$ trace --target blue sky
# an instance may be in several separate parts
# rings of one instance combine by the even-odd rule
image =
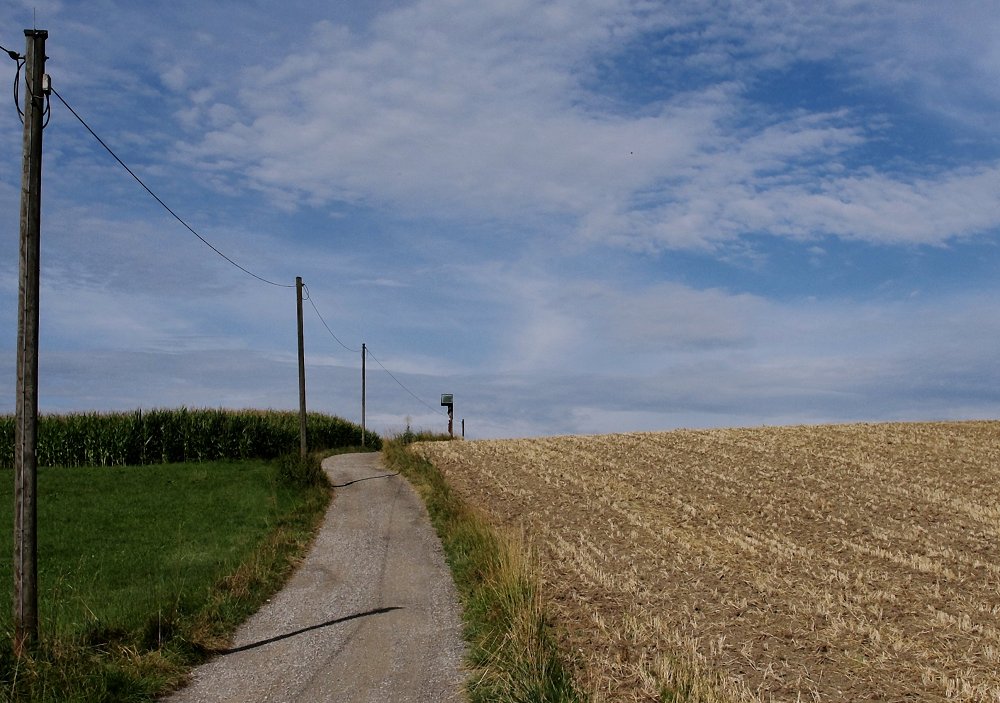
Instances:
[[[370,360],[368,422],[377,431],[444,427],[437,397],[450,391],[471,438],[765,424],[998,417],[1000,373],[997,368],[1000,162],[1000,8],[990,2],[649,2],[645,0],[509,0],[336,3],[240,1],[148,3],[13,1],[0,6],[0,45],[23,52],[25,26],[49,30],[47,71],[60,94],[165,201],[222,251],[259,275],[288,284],[301,275],[329,328],[352,350],[364,342],[419,402]],[[215,255],[161,209],[117,166],[56,99],[44,146],[41,398],[42,412],[168,406],[297,408],[294,293],[250,278]],[[8,221],[0,272],[0,413],[13,411],[21,127],[12,103],[0,129],[0,209]],[[360,419],[360,355],[334,341],[307,303],[306,340],[310,408]]]

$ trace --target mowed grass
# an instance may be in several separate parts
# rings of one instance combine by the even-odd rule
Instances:
[[[147,700],[182,681],[185,669],[225,643],[228,633],[276,590],[303,551],[330,498],[327,486],[295,487],[279,480],[275,462],[251,461],[94,468],[40,468],[38,475],[38,525],[40,646],[30,659],[18,661],[10,650],[12,623],[12,529],[0,530],[0,588],[0,700]],[[0,524],[13,525],[13,471],[1,471],[0,476]]]

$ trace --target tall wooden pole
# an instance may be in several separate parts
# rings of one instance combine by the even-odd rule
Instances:
[[[25,81],[27,86],[24,113],[22,181],[20,211],[20,261],[17,357],[17,383],[15,443],[14,592],[14,649],[18,657],[37,641],[38,627],[37,596],[37,453],[40,233],[42,142],[44,104],[43,83],[47,30],[26,30]]]
[[[361,348],[361,447],[365,446],[365,384],[367,380],[365,372],[365,359],[368,355],[368,348],[362,341]]]
[[[303,320],[303,283],[301,277],[296,277],[297,321],[298,353],[300,422],[300,456],[305,458],[307,451],[307,440],[306,429],[307,421],[305,373]]]

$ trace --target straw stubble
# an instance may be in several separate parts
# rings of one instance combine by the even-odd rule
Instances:
[[[665,690],[678,691],[680,701],[1000,700],[1000,422],[970,422],[737,429],[418,445],[462,495],[504,525],[525,531],[541,558],[546,588],[596,701],[658,701]]]

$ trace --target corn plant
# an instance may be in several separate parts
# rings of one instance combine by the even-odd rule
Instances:
[[[38,433],[38,464],[42,466],[105,466],[257,458],[270,459],[298,449],[299,418],[296,412],[216,409],[191,409],[183,408],[111,413],[80,413],[40,416]],[[307,434],[311,450],[332,449],[360,444],[360,427],[340,418],[319,413],[308,413],[307,418]],[[14,457],[14,417],[0,415],[0,468],[12,468]],[[380,447],[380,439],[370,431],[370,446]]]

